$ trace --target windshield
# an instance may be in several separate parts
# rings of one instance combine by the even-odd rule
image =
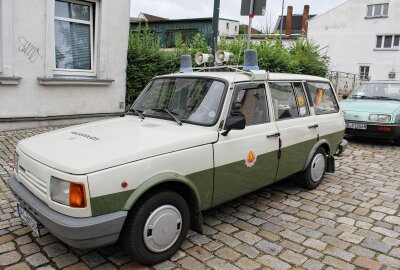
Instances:
[[[213,79],[205,78],[160,78],[152,81],[150,85],[139,97],[132,107],[146,116],[162,117],[162,118],[202,125],[213,125],[217,120],[222,103],[222,99],[225,91],[225,83]],[[172,119],[174,115],[178,119]]]
[[[381,82],[383,83],[366,83],[357,88],[350,96],[350,98],[358,98],[377,99],[381,99],[400,100],[400,83],[385,83]]]

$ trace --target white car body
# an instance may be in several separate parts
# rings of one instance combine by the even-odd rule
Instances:
[[[306,169],[317,147],[325,147],[328,157],[332,157],[337,151],[342,140],[345,127],[343,117],[338,109],[331,113],[317,115],[316,110],[309,99],[305,104],[309,113],[304,116],[284,121],[276,121],[277,108],[270,91],[270,82],[295,82],[305,88],[306,82],[319,82],[331,87],[329,81],[323,78],[303,75],[265,73],[264,79],[252,79],[251,73],[231,72],[196,72],[192,73],[166,75],[160,78],[189,77],[218,79],[227,84],[221,110],[214,125],[206,126],[184,123],[180,126],[172,119],[163,119],[146,116],[145,120],[136,115],[127,115],[123,117],[64,128],[22,140],[18,144],[16,151],[18,158],[14,181],[10,179],[11,189],[26,209],[55,235],[68,244],[81,248],[100,246],[117,241],[127,213],[141,196],[154,187],[172,182],[177,186],[184,185],[192,200],[193,213],[199,214],[204,210],[272,183]],[[246,84],[264,85],[266,92],[268,122],[248,126],[243,130],[231,130],[228,135],[223,136],[225,120],[229,114],[235,89]],[[84,183],[87,202],[85,208],[74,208],[52,200],[50,183],[52,176],[65,181]],[[48,207],[46,214],[58,216],[53,221],[61,220],[62,226],[49,222],[40,211],[38,204]],[[337,102],[337,96],[332,92],[333,102]],[[98,224],[108,224],[106,231]],[[118,221],[107,223],[111,218]],[[97,229],[93,229],[92,224],[97,224]],[[89,232],[85,235],[78,230]]]

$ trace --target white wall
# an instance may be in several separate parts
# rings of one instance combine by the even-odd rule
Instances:
[[[220,18],[218,27],[219,31],[219,36],[235,36],[239,34],[239,23],[238,21],[234,21],[222,19],[221,20]],[[236,30],[235,28],[236,26]]]
[[[350,0],[336,8],[324,14],[319,15],[309,20],[308,25],[308,37],[321,45],[321,47],[327,47],[328,54],[331,58],[331,70],[353,73],[359,74],[359,67],[362,65],[370,66],[370,75],[372,80],[379,80],[388,79],[388,73],[394,69],[396,73],[396,79],[400,80],[400,50],[382,51],[374,50],[376,43],[376,36],[382,34],[400,34],[400,0]],[[389,11],[388,18],[365,19],[368,4],[378,4],[381,3],[389,3]]]
[[[97,6],[99,13],[97,44],[98,54],[96,59],[97,79],[113,79],[113,83],[99,86],[90,84],[72,85],[68,83],[64,85],[43,85],[39,83],[37,77],[54,77],[54,50],[49,50],[54,44],[52,33],[54,30],[53,18],[54,6],[54,0],[0,0],[2,3],[12,1],[12,10],[2,11],[11,14],[12,27],[5,30],[12,34],[11,46],[12,52],[12,69],[7,72],[0,72],[0,83],[1,77],[18,76],[22,78],[18,85],[0,85],[0,118],[23,117],[42,117],[62,115],[88,114],[121,112],[119,105],[125,100],[126,88],[126,63],[129,23],[130,0],[99,0]],[[29,53],[21,51],[21,40],[29,41],[37,50],[40,56],[29,59]],[[2,33],[0,42],[2,45],[8,41],[3,39],[4,33]]]

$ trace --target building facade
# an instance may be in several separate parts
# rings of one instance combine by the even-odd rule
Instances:
[[[331,60],[331,70],[350,73],[357,74],[363,79],[375,80],[400,79],[400,53],[399,49],[400,29],[400,0],[349,0],[341,5],[325,13],[310,19],[308,25],[308,37],[327,49],[327,53]]]
[[[56,121],[67,123],[76,118],[110,115],[124,111],[126,88],[126,70],[129,23],[130,0],[121,0],[117,1],[103,0],[0,0],[0,130],[30,127],[47,124]]]
[[[161,46],[165,48],[172,48],[176,47],[176,40],[178,35],[180,34],[183,40],[191,40],[198,32],[205,37],[205,41],[211,46],[212,38],[212,17],[200,18],[177,19],[153,20],[147,20],[141,17],[140,16],[144,13],[141,13],[138,18],[131,18],[131,24],[130,28],[132,32],[140,27],[143,28],[147,25],[160,39]],[[223,36],[230,37],[239,34],[239,21],[221,18],[220,18],[218,23],[219,33],[219,37]],[[146,14],[148,18],[150,16]],[[155,17],[157,16],[149,15]]]

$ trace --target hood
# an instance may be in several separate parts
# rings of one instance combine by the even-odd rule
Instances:
[[[396,110],[400,110],[400,101],[382,100],[360,99],[348,99],[340,102],[340,106],[342,111],[365,112],[369,113],[390,114],[394,114]]]
[[[186,124],[179,126],[176,122],[172,121],[151,118],[147,117],[143,122],[136,115],[123,117],[70,127],[42,134],[20,141],[18,146],[21,151],[32,158],[48,166],[67,173],[76,174],[84,174],[159,155],[179,150],[216,142],[218,138],[218,132],[210,128]]]

